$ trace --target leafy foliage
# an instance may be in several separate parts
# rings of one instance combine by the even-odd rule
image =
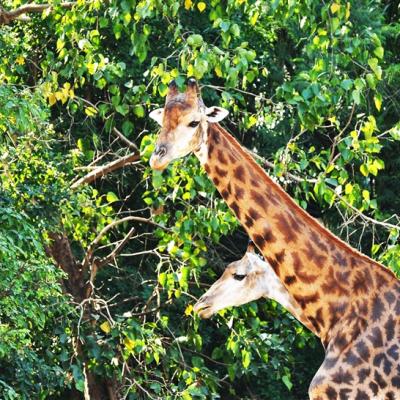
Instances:
[[[219,104],[232,112],[227,126],[248,149],[275,163],[271,172],[299,204],[353,245],[400,273],[398,234],[399,199],[397,181],[399,158],[399,84],[400,79],[398,10],[389,2],[356,0],[322,3],[315,0],[268,2],[260,0],[198,1],[118,1],[80,0],[68,9],[58,2],[41,13],[28,14],[31,19],[0,26],[0,183],[0,256],[1,290],[13,290],[12,295],[0,296],[2,341],[1,346],[0,392],[3,398],[64,398],[74,391],[107,389],[120,398],[264,398],[305,399],[308,385],[321,360],[322,351],[316,339],[275,303],[263,301],[221,312],[209,322],[199,321],[192,311],[192,302],[220,274],[226,263],[242,256],[247,238],[193,156],[175,163],[162,175],[149,169],[147,160],[153,149],[156,130],[146,116],[151,109],[161,105],[172,77],[182,89],[187,75],[201,79],[206,104]],[[98,177],[88,185],[74,186],[78,179],[130,153],[141,154],[140,162]],[[53,251],[59,237],[64,246],[65,254]],[[4,1],[9,10],[27,2]],[[59,281],[67,293],[61,294]]]

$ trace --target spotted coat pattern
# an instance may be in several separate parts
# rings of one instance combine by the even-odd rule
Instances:
[[[389,270],[352,248],[328,231],[296,204],[255,162],[236,141],[233,137],[217,124],[209,124],[207,137],[208,159],[204,167],[220,193],[245,228],[252,239],[301,308],[313,327],[314,333],[320,337],[326,349],[326,357],[310,386],[309,395],[312,400],[365,400],[369,399],[400,400],[400,283]]]

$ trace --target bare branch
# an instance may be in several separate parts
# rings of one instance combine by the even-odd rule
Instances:
[[[86,183],[90,183],[101,177],[130,164],[131,164],[140,159],[140,154],[136,152],[123,157],[122,157],[107,164],[96,168],[88,174],[82,177],[70,186],[73,190],[80,186]]]
[[[26,4],[14,10],[8,11],[4,9],[4,8],[0,6],[0,25],[9,24],[15,20],[27,20],[25,14],[34,13],[40,13],[48,9],[53,9],[54,5],[52,4]],[[56,6],[69,9],[78,3],[75,2],[63,2]]]
[[[93,254],[97,246],[108,231],[120,224],[127,222],[132,221],[140,222],[148,224],[170,231],[170,229],[163,226],[149,219],[142,217],[133,216],[130,216],[114,221],[109,224],[102,229],[97,236],[89,246],[85,256],[82,262],[82,268],[84,269],[88,267],[93,259]]]
[[[132,228],[131,228],[127,235],[120,242],[109,255],[103,258],[97,262],[98,266],[98,268],[100,268],[109,263],[121,252],[126,244],[131,238],[136,229]]]

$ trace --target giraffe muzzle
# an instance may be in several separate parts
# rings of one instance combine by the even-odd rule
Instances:
[[[194,309],[193,307],[194,312],[198,314],[200,318],[207,319],[211,317],[214,314],[212,310],[211,306],[208,302],[207,304],[206,298],[201,297],[198,302],[194,305]]]
[[[167,146],[163,145],[157,145],[150,159],[150,165],[152,169],[159,170],[164,170],[168,165],[170,161],[166,156],[167,154]]]

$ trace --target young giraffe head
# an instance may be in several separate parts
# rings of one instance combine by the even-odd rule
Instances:
[[[201,318],[209,318],[219,310],[232,306],[239,306],[262,297],[270,298],[275,300],[288,309],[292,311],[296,307],[287,291],[282,284],[270,265],[259,257],[254,250],[254,245],[250,243],[243,258],[228,265],[223,274],[198,301],[194,307],[194,311],[198,313]]]
[[[157,109],[151,112],[149,116],[153,119],[161,126],[161,130],[157,140],[156,146],[150,160],[150,164],[153,169],[161,170],[165,169],[172,160],[183,157],[191,152],[200,152],[202,146],[207,142],[207,133],[208,123],[221,121],[229,112],[219,107],[213,107],[207,108],[203,103],[197,83],[194,78],[190,78],[187,83],[187,87],[185,93],[180,93],[174,80],[169,85],[169,89],[164,108]]]

